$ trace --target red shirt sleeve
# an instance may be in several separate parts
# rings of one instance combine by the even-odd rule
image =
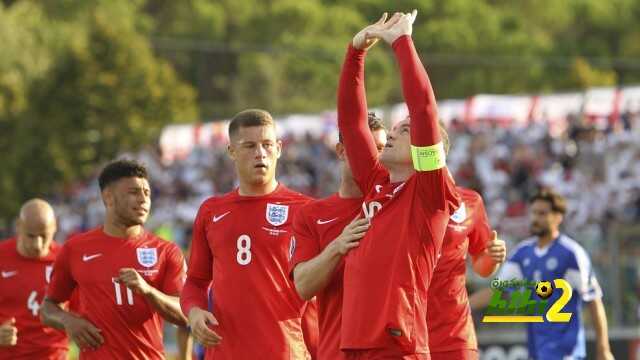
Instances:
[[[63,246],[54,263],[51,280],[47,289],[46,296],[54,301],[59,303],[68,301],[77,285],[77,284],[71,272],[70,263],[71,259],[70,254],[70,248],[68,243]]]
[[[290,249],[289,275],[293,280],[293,271],[298,264],[309,260],[317,256],[321,251],[317,237],[314,232],[312,227],[309,222],[311,220],[306,215],[305,206],[299,210],[294,219],[293,224],[293,235],[291,240]]]
[[[208,218],[208,208],[205,203],[200,207],[194,223],[193,230],[190,256],[189,257],[188,276],[206,280],[212,280],[212,268],[213,256],[207,240],[206,231],[206,222]]]
[[[395,41],[392,46],[399,64],[401,74],[403,94],[405,100],[410,114],[410,122],[411,144],[417,146],[428,146],[436,144],[441,141],[438,125],[438,116],[437,107],[433,90],[425,69],[420,60],[410,36],[402,36]]]
[[[392,44],[400,68],[403,93],[410,115],[410,132],[412,145],[421,147],[434,145],[442,141],[439,130],[437,107],[433,90],[425,69],[417,53],[410,36],[402,36]],[[451,213],[458,207],[459,198],[455,187],[455,183],[446,168],[429,171],[417,171],[419,192],[426,207],[431,211],[445,211]]]
[[[365,51],[354,49],[350,43],[343,65],[339,82],[337,106],[339,131],[342,136],[348,159],[355,181],[365,194],[374,186],[374,175],[383,168],[378,161],[378,152],[369,128],[364,81],[364,65]]]
[[[167,255],[165,259],[166,263],[163,281],[160,290],[167,295],[176,296],[180,294],[182,290],[186,277],[186,265],[181,250],[174,244],[170,244]]]
[[[207,241],[205,224],[208,217],[208,210],[205,202],[199,210],[194,223],[191,250],[189,257],[189,264],[187,272],[188,276],[181,293],[180,300],[182,311],[187,317],[194,306],[203,309],[208,309],[207,293],[212,277],[212,265],[213,257]]]
[[[473,227],[468,236],[469,242],[469,253],[474,256],[478,255],[484,251],[487,247],[487,245],[491,239],[491,227],[485,209],[482,198],[478,195],[474,211],[474,220]]]

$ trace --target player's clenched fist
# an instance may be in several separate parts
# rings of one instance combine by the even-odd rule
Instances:
[[[504,262],[506,258],[506,245],[504,240],[498,239],[497,231],[492,231],[492,238],[487,247],[486,251],[489,255],[496,263],[500,264]]]
[[[15,326],[15,318],[11,318],[0,325],[0,346],[12,346],[16,345],[17,341],[17,329]]]
[[[70,339],[77,343],[79,347],[83,349],[87,348],[96,349],[104,343],[104,340],[101,334],[101,330],[94,326],[92,323],[85,319],[71,314],[69,314],[64,321],[64,329]]]
[[[217,326],[218,324],[216,318],[209,312],[196,307],[193,307],[189,313],[189,324],[191,328],[191,332],[195,340],[205,346],[215,346],[221,343],[222,338],[208,326]]]
[[[369,219],[357,217],[343,229],[342,233],[332,242],[330,246],[334,247],[341,255],[345,255],[351,249],[359,246],[359,240],[363,238],[370,226]]]
[[[148,294],[150,291],[150,286],[144,279],[135,269],[131,268],[121,268],[119,274],[118,281],[135,292],[142,295]]]

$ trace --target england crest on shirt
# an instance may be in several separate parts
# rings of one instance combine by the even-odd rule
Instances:
[[[459,207],[450,218],[453,221],[459,224],[464,222],[467,218],[467,216],[466,207],[464,202],[462,202]]]
[[[137,248],[137,259],[140,264],[145,267],[150,267],[154,266],[157,262],[158,258],[157,253],[157,248]]]
[[[274,204],[268,203],[266,210],[266,218],[269,223],[274,226],[279,226],[283,224],[287,221],[288,215],[289,205],[284,205]]]

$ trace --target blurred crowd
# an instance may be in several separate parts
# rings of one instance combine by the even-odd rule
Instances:
[[[552,137],[544,122],[532,121],[526,128],[510,129],[479,120],[472,129],[456,119],[448,125],[452,143],[448,165],[458,184],[474,189],[482,194],[492,223],[510,246],[528,235],[527,200],[538,185],[550,186],[567,197],[569,210],[565,222],[565,230],[585,246],[591,256],[606,293],[611,282],[606,277],[612,275],[605,271],[607,264],[619,263],[625,290],[621,297],[625,309],[633,309],[636,322],[640,317],[638,302],[640,295],[640,247],[634,239],[640,237],[640,230],[633,227],[640,219],[640,114],[624,113],[613,127],[599,129],[580,116],[570,116],[566,129],[560,136]],[[122,154],[142,161],[149,169],[153,193],[153,208],[148,227],[163,237],[188,249],[192,222],[202,201],[212,195],[228,192],[236,185],[233,168],[224,147],[209,148],[196,148],[183,159],[164,165],[158,148],[147,148],[135,154]],[[284,153],[279,162],[278,180],[296,190],[317,197],[326,196],[337,189],[339,178],[339,164],[334,152],[335,132],[283,137]],[[59,238],[63,239],[74,233],[86,230],[101,223],[103,212],[96,179],[78,183],[53,200],[60,222]],[[612,227],[625,229],[615,240],[614,253],[610,240]]]

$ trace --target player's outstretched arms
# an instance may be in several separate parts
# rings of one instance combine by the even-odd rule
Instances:
[[[472,266],[475,273],[485,278],[489,277],[495,273],[499,267],[506,259],[506,244],[504,240],[499,239],[496,231],[493,231],[491,240],[483,253],[477,256],[472,256]]]
[[[189,312],[189,317],[188,321],[191,328],[192,334],[195,340],[205,346],[214,346],[219,345],[223,338],[209,327],[219,325],[218,321],[211,312],[202,309],[198,307],[193,307]]]
[[[59,304],[52,299],[45,298],[42,306],[40,310],[40,317],[43,324],[66,332],[70,339],[77,343],[80,348],[87,348],[96,349],[102,345],[104,340],[99,329],[87,320],[79,316],[73,314],[61,308]]]
[[[159,314],[166,320],[179,326],[187,326],[187,320],[180,308],[180,303],[179,296],[172,296],[164,293],[148,284],[140,274],[134,268],[122,268],[119,272],[118,281],[138,294],[143,295]]]
[[[3,322],[0,326],[0,346],[6,347],[9,346],[14,346],[17,344],[18,334],[17,329],[15,326],[15,318],[11,318]]]
[[[294,269],[294,283],[297,291],[300,297],[306,300],[313,298],[316,294],[324,289],[330,281],[335,269],[342,258],[345,255],[352,249],[359,245],[359,240],[363,238],[370,226],[369,220],[365,218],[361,218],[357,217],[343,229],[342,233],[335,239],[316,257],[308,261],[299,263]]]

